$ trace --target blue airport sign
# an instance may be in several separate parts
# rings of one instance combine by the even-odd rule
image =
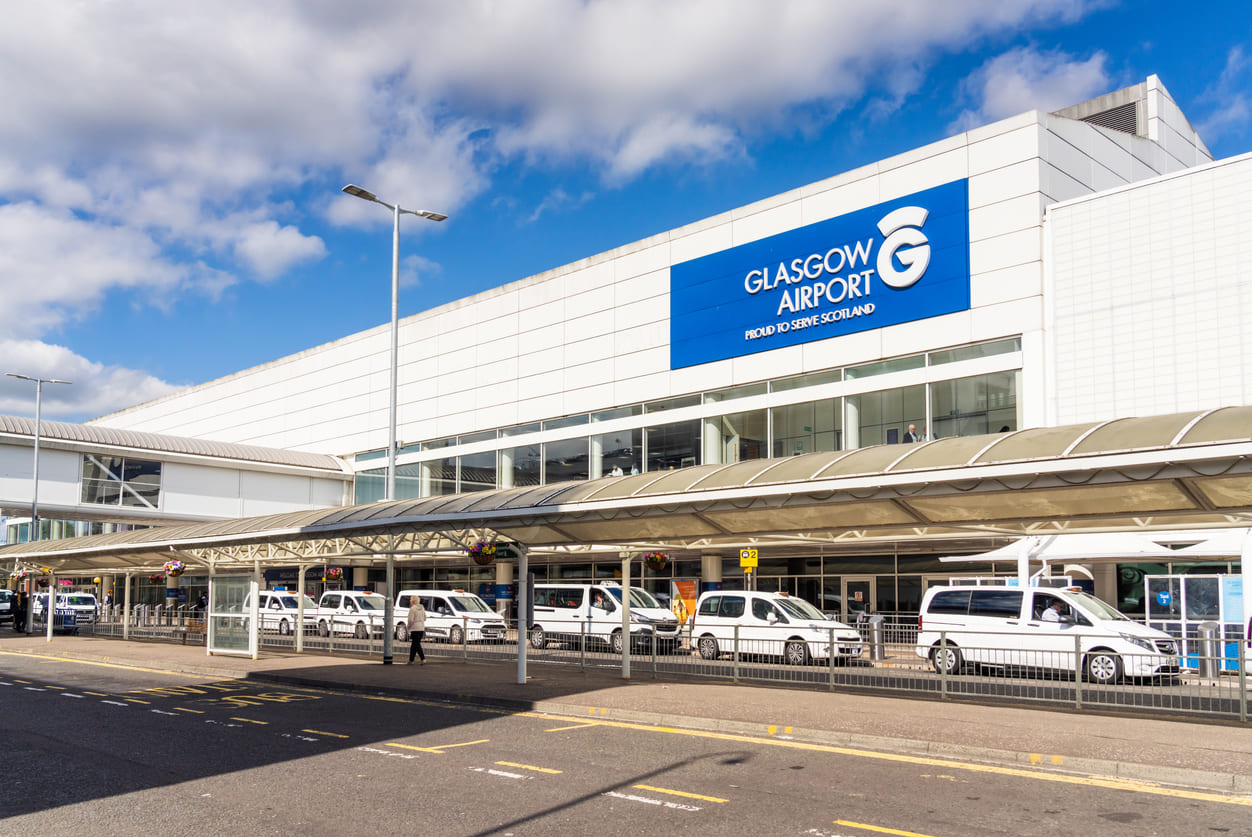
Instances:
[[[676,369],[970,309],[968,180],[964,179],[671,266],[671,368]]]

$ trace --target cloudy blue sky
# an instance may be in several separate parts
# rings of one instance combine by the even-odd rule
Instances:
[[[1252,7],[1244,0],[1182,4],[1160,0],[843,0],[517,0],[357,0],[224,0],[201,4],[146,1],[8,3],[0,36],[0,370],[74,381],[44,390],[44,417],[80,421],[382,324],[390,317],[391,216],[384,208],[339,194],[344,183],[355,182],[404,205],[447,213],[444,224],[403,218],[401,314],[409,314],[565,264],[1026,110],[1060,108],[1158,74],[1219,159],[1252,150]],[[33,385],[0,376],[0,414],[34,415]]]

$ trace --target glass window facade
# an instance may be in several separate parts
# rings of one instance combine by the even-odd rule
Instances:
[[[160,492],[161,463],[121,457],[109,457],[89,454],[84,456],[81,487],[81,499],[83,503],[151,508],[159,508]]]
[[[447,449],[445,457],[397,466],[397,498],[407,498],[516,487],[766,458],[855,449],[868,446],[903,442],[911,424],[922,440],[1019,430],[1019,368],[965,377],[944,376],[944,365],[1021,352],[1019,337],[940,350],[699,393],[457,436],[460,445],[500,439],[498,449],[457,455],[452,437],[406,446],[405,451]],[[358,473],[355,496],[358,503],[382,498],[385,470],[377,467],[378,451],[359,455],[373,467]],[[862,389],[866,379],[900,371],[923,378],[925,383],[831,396],[831,385]],[[666,411],[698,407],[703,417],[677,422],[657,423]],[[770,398],[772,407],[735,411],[724,409],[741,398]],[[121,484],[96,479],[92,490],[121,503]],[[507,439],[538,433],[567,437],[520,445],[508,445]],[[639,425],[598,433],[594,425],[608,422]],[[806,389],[823,386],[824,398],[804,397]]]

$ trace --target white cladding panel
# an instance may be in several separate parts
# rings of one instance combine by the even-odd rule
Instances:
[[[1049,215],[1053,288],[1049,298],[1055,321],[1051,336],[1054,371],[1056,423],[1182,412],[1252,402],[1252,341],[1244,324],[1252,320],[1252,224],[1252,154],[1052,208]]]
[[[1040,112],[1029,112],[529,278],[407,318],[402,322],[398,407],[399,441],[409,443],[856,363],[898,354],[1021,334],[1024,362],[1043,365],[1045,294],[1042,211],[1049,204],[1193,164],[1207,153],[1167,94],[1150,78],[1147,124],[1173,145],[1168,150],[1147,139]],[[972,310],[674,371],[669,368],[669,265],[963,178],[969,178]],[[390,329],[381,327],[105,417],[100,424],[343,455],[386,447]],[[1022,415],[1044,415],[1048,374],[1023,374]],[[1065,364],[1087,374],[1075,359],[1108,335],[1100,329],[1052,351],[1067,352]],[[487,330],[501,337],[478,344],[465,340],[469,330]],[[1195,387],[1210,388],[1204,375],[1194,375]],[[1093,326],[1101,309],[1088,307]],[[1124,350],[1102,347],[1109,358]],[[1066,414],[1084,409],[1081,398]]]

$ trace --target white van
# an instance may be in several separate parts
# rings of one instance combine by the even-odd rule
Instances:
[[[1103,601],[1076,588],[1057,589],[992,586],[933,587],[926,591],[920,610],[916,655],[929,659],[937,672],[958,673],[967,665],[1007,668],[1035,668],[1075,672],[1076,652],[1081,654],[1081,666],[1088,680],[1108,685],[1122,678],[1175,677],[1181,672],[1177,642],[1168,634],[1133,621]],[[1050,609],[1058,615],[1045,614]]]
[[[75,593],[57,593],[56,598],[56,606],[59,612],[67,608],[74,612],[76,625],[95,623],[98,615],[98,604],[94,594],[74,592]],[[32,600],[33,612],[40,619],[47,602],[48,593],[41,593],[34,596]]]
[[[619,584],[611,582],[594,584],[574,584],[548,583],[535,584],[532,622],[529,634],[530,644],[537,649],[546,648],[550,636],[568,643],[578,643],[583,636],[597,644],[607,644],[614,653],[620,654],[623,648],[621,603],[623,591]],[[681,642],[681,631],[677,617],[663,606],[650,593],[640,588],[630,587],[630,632],[634,649],[642,653],[651,651],[654,635],[657,653],[671,653]]]
[[[830,619],[807,601],[781,593],[753,591],[706,591],[700,595],[692,621],[692,640],[705,660],[713,660],[725,653],[735,653],[737,636],[739,654],[780,657],[789,664],[804,665],[815,659],[829,660],[832,651],[837,660],[849,661],[862,656],[863,644],[858,631],[846,624]]]
[[[299,599],[295,591],[262,590],[258,593],[261,628],[265,631],[276,631],[282,635],[291,635],[295,626],[299,621]],[[304,597],[304,624],[306,632],[316,628],[316,604],[307,593]],[[244,598],[243,610],[246,614],[251,611],[251,593]]]
[[[456,644],[481,641],[504,641],[507,627],[503,617],[496,613],[478,595],[455,589],[436,590],[403,590],[398,594],[394,612],[395,638],[400,641],[408,640],[407,613],[412,604],[413,597],[418,597],[426,611],[425,634],[426,638],[441,639]]]

